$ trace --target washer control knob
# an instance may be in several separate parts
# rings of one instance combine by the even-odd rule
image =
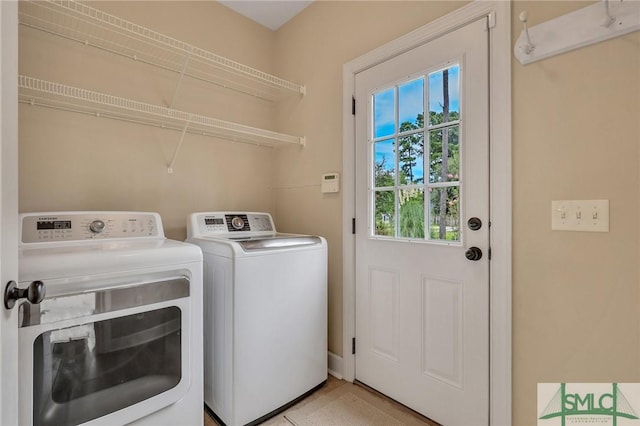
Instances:
[[[90,231],[94,233],[100,233],[104,231],[105,227],[106,226],[104,221],[100,220],[93,220],[89,226]]]
[[[232,219],[231,223],[234,229],[239,230],[243,229],[244,227],[244,221],[241,217],[237,216]]]

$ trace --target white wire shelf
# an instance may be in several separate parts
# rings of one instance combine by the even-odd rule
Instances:
[[[273,147],[292,145],[304,146],[305,138],[252,127],[160,106],[145,103],[48,81],[19,75],[19,102],[28,104],[48,107],[92,115],[98,117],[110,118],[168,129],[180,131],[183,138],[185,133],[189,133],[219,138],[262,146]]]
[[[288,81],[207,51],[75,1],[50,0],[44,1],[19,1],[19,21],[21,25],[37,29],[136,60],[175,72],[181,77],[184,75],[264,99],[271,100],[280,99],[284,93],[292,93],[305,94],[305,86]]]

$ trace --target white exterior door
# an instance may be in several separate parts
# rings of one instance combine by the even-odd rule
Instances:
[[[12,280],[17,281],[18,212],[17,205],[18,156],[17,151],[17,118],[18,100],[17,96],[18,24],[17,1],[0,1],[0,165],[0,287],[3,297],[6,283]],[[18,350],[17,309],[7,310],[1,301],[0,310],[0,425],[9,426],[18,424]]]
[[[434,420],[447,425],[480,425],[489,423],[489,163],[488,38],[487,20],[484,18],[355,75],[356,103],[356,335],[355,378]]]

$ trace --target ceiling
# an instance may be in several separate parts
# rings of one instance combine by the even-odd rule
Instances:
[[[266,0],[227,0],[225,1],[219,0],[220,3],[270,29],[275,31],[309,5],[313,0],[309,1],[295,0],[282,0],[278,1]]]

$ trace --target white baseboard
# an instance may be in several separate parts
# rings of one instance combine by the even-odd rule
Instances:
[[[338,379],[343,380],[343,358],[329,351],[328,354],[328,373]]]

